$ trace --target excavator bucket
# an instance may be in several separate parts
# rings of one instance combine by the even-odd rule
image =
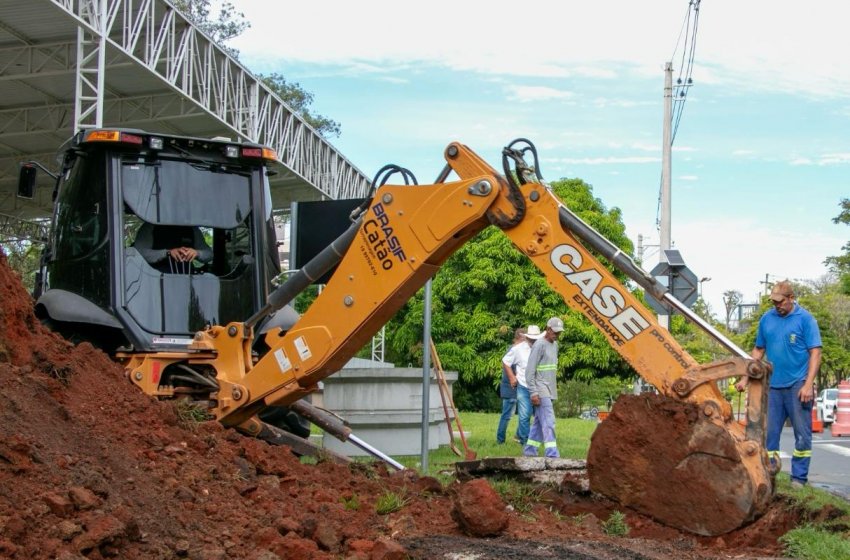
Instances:
[[[620,396],[606,420],[598,426],[592,438],[587,464],[591,490],[654,518],[663,524],[707,536],[721,535],[749,523],[765,512],[771,498],[772,483],[766,456],[761,446],[746,438],[740,424],[707,415],[699,405],[649,393],[651,394]]]

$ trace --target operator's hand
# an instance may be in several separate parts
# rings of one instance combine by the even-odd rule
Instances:
[[[745,391],[748,384],[748,376],[747,378],[746,376],[741,378],[735,385],[735,387],[738,392],[742,392]]]
[[[198,254],[197,250],[193,248],[189,247],[181,247],[180,250],[182,255],[185,262],[191,262],[197,258]]]
[[[168,255],[174,260],[179,262],[183,260],[182,255],[182,248],[175,248],[168,250]]]
[[[539,396],[540,395],[535,394],[531,395],[531,401],[534,406],[539,406],[541,401]]]
[[[168,251],[169,255],[175,260],[181,262],[191,262],[196,259],[198,254],[196,250],[192,248],[188,247],[178,247],[180,248],[175,248]]]
[[[814,388],[812,383],[804,383],[799,392],[798,393],[801,402],[805,403],[814,400]]]

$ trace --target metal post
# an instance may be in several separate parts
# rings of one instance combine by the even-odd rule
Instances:
[[[374,335],[371,342],[372,346],[371,359],[376,362],[384,363],[385,335],[386,326],[383,326],[380,331]]]
[[[423,474],[428,472],[429,433],[430,421],[430,372],[431,368],[430,357],[431,323],[431,281],[430,279],[425,283],[424,292],[423,329],[423,384],[422,407],[421,450],[421,471]]]
[[[703,283],[711,280],[711,277],[704,277],[699,280],[699,297],[702,298],[703,296]]]
[[[643,263],[644,251],[643,238],[643,234],[638,234],[637,241],[637,248],[636,253],[638,262]]]
[[[672,62],[666,62],[665,67],[664,95],[663,137],[662,152],[662,165],[660,205],[660,262],[666,262],[665,250],[671,249],[671,175],[672,129]],[[669,315],[658,315],[658,322],[664,329],[669,329]]]

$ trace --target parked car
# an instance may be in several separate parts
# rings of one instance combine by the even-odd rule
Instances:
[[[837,411],[838,390],[837,388],[823,389],[817,398],[818,413],[825,425],[830,425],[835,419]]]

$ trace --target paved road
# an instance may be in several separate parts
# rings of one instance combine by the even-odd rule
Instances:
[[[812,458],[809,476],[809,481],[812,485],[829,491],[850,500],[850,436],[832,437],[828,427],[821,433],[813,433]],[[780,444],[780,454],[782,461],[782,471],[790,474],[791,455],[794,448],[793,430],[789,427],[783,429]]]

